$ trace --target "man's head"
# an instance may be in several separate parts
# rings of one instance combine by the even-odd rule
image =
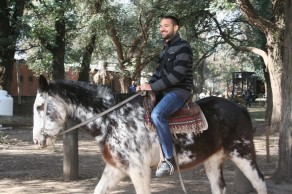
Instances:
[[[160,31],[162,38],[166,41],[168,41],[178,32],[179,28],[179,22],[177,18],[173,16],[163,16],[160,23]]]

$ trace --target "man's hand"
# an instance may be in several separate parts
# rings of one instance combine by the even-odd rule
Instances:
[[[146,91],[151,91],[152,89],[150,85],[151,84],[145,83],[141,85],[136,87],[136,90],[139,91],[141,90]]]

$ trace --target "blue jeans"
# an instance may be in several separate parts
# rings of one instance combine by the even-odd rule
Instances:
[[[156,128],[158,137],[163,151],[164,155],[165,158],[169,159],[173,157],[173,143],[172,134],[171,134],[167,119],[170,116],[175,112],[184,106],[184,101],[182,97],[173,92],[168,92],[170,93],[165,94],[161,100],[159,102],[154,108],[151,114],[151,118]]]

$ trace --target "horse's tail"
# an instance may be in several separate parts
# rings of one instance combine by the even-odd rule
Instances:
[[[239,104],[240,109],[241,108],[243,112],[247,117],[251,122],[251,118],[249,113],[246,107],[242,105]]]
[[[255,128],[253,126],[252,120],[250,115],[246,107],[242,105],[238,104],[239,107],[250,122],[252,130],[255,132]]]

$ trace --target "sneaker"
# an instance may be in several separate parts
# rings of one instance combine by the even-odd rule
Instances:
[[[164,159],[166,160],[162,162],[158,167],[156,171],[156,177],[162,177],[172,175],[174,171],[176,168],[176,164],[174,158],[170,158],[172,159]]]

